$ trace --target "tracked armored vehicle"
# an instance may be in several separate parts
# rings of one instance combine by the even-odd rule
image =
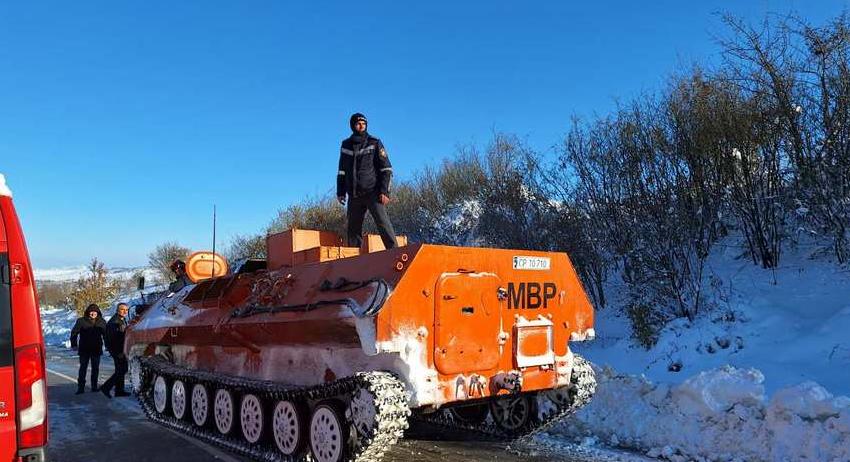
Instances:
[[[125,351],[130,359],[131,382],[148,417],[162,424],[258,460],[378,460],[404,434],[410,418],[508,441],[526,438],[556,423],[589,401],[596,388],[589,362],[571,352],[568,343],[593,338],[593,310],[566,254],[556,253],[412,244],[385,251],[377,236],[368,236],[361,248],[340,247],[340,237],[328,232],[292,230],[267,237],[268,260],[248,262],[230,273],[198,282],[160,299],[133,322],[126,335]]]

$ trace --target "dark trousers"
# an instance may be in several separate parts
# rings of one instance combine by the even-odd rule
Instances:
[[[116,392],[125,392],[125,375],[128,370],[128,362],[126,356],[123,354],[119,354],[112,357],[115,365],[115,372],[102,384],[101,389],[108,391],[115,387]]]
[[[81,391],[85,387],[86,379],[86,373],[88,366],[90,360],[91,363],[91,386],[92,390],[96,390],[99,371],[99,367],[101,355],[84,352],[79,352],[79,361],[80,363],[77,384],[78,382],[78,387]]]
[[[397,246],[394,230],[387,214],[386,207],[378,201],[378,194],[369,194],[356,197],[349,197],[347,212],[347,237],[348,245],[352,247],[360,247],[362,243],[362,233],[363,223],[367,209],[373,218],[386,249],[390,249]]]

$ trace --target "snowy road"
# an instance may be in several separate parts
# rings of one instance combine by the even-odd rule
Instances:
[[[61,349],[48,349],[50,442],[49,447],[50,460],[60,462],[83,462],[117,460],[131,462],[179,460],[188,462],[215,460],[231,462],[247,460],[154,424],[146,419],[134,398],[115,398],[108,400],[102,394],[88,392],[75,396],[77,359],[73,351]],[[444,440],[404,439],[390,453],[386,461],[453,462],[476,460],[515,461],[554,461],[573,462],[622,460],[629,461],[636,459],[559,444],[555,450],[546,450],[543,445],[529,448],[527,453],[519,456],[508,453],[499,444],[476,441],[445,441],[447,435],[435,435]],[[112,359],[104,355],[100,371],[101,383],[112,371]]]

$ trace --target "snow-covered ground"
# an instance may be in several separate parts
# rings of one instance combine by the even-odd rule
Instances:
[[[812,379],[835,393],[850,394],[850,273],[828,261],[807,259],[804,251],[787,252],[777,271],[763,270],[746,259],[736,259],[739,249],[729,245],[713,255],[708,264],[713,287],[707,287],[710,302],[717,306],[691,324],[685,319],[674,322],[663,331],[656,346],[648,351],[638,346],[630,339],[628,320],[614,309],[598,310],[596,321],[597,340],[587,345],[576,345],[576,349],[601,365],[610,365],[619,372],[646,375],[654,380],[678,382],[698,372],[728,364],[741,368],[756,367],[765,374],[765,388],[770,392]],[[670,371],[673,364],[682,366],[679,372]],[[610,294],[617,298],[617,288],[613,286]]]
[[[42,328],[46,345],[70,347],[70,333],[75,321],[78,317],[77,313],[73,310],[65,308],[41,307],[41,314]]]
[[[850,273],[823,259],[809,259],[804,249],[789,251],[776,271],[761,270],[746,259],[738,259],[740,247],[722,245],[709,261],[711,312],[691,323],[683,320],[672,323],[661,333],[657,346],[647,351],[630,340],[628,321],[613,308],[597,312],[596,326],[597,340],[573,348],[601,367],[598,392],[593,402],[559,432],[588,444],[599,443],[639,450],[653,456],[672,460],[821,461],[850,461],[850,375]],[[612,286],[611,295],[617,304],[616,286]]]
[[[618,374],[608,367],[598,373],[599,386],[593,402],[555,432],[590,446],[600,444],[640,451],[649,456],[678,461],[850,461],[850,397],[836,397],[812,381],[781,389],[768,398],[763,383],[764,376],[756,369],[737,369],[729,365],[696,374],[679,384],[655,383],[642,376]]]

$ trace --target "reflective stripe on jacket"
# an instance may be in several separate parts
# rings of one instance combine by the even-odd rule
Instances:
[[[337,174],[337,196],[346,196],[355,197],[375,193],[389,195],[392,172],[392,167],[386,151],[380,139],[367,134],[363,136],[355,134],[343,141],[340,149],[339,166]]]

